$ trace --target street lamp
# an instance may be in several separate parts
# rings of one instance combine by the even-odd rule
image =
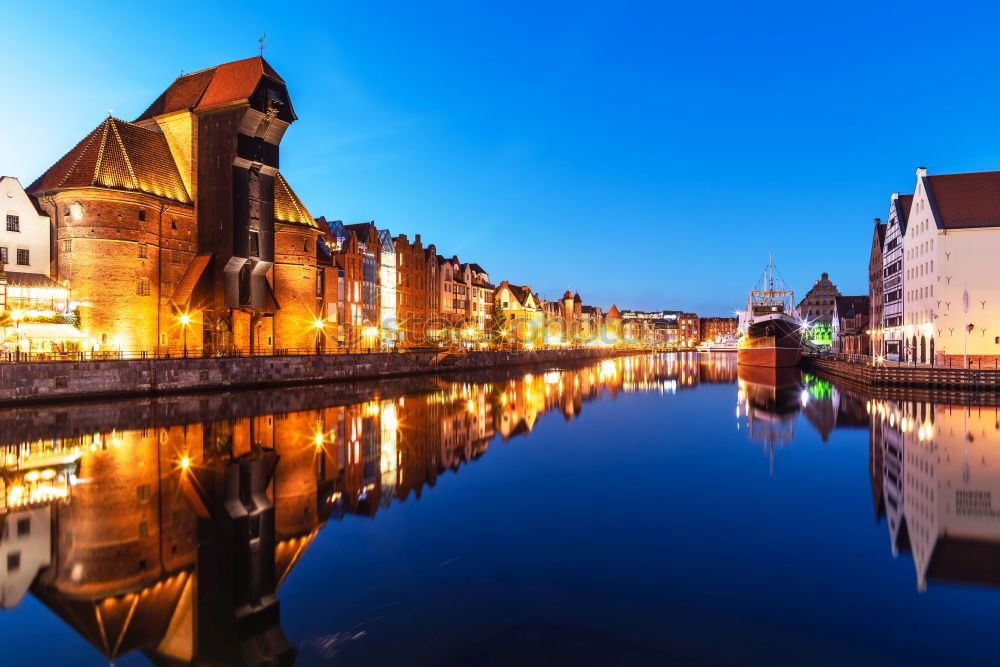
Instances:
[[[182,313],[179,317],[179,322],[182,327],[183,335],[183,350],[184,358],[187,358],[188,354],[187,345],[187,330],[190,324],[191,319],[188,313]]]
[[[20,359],[21,343],[19,329],[19,323],[24,317],[24,310],[16,309],[11,312],[11,318],[15,324],[15,344],[16,358]]]
[[[325,324],[323,320],[319,318],[316,318],[313,323],[313,327],[316,331],[316,338],[315,345],[317,354],[321,354],[322,344],[322,339]]]

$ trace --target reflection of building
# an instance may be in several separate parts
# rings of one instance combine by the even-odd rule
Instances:
[[[0,527],[0,609],[11,609],[18,605],[39,572],[51,564],[51,536],[52,532],[50,508],[47,504],[13,511],[3,515]]]
[[[0,540],[0,576],[8,554],[19,550],[18,567],[3,579],[4,604],[15,605],[25,587],[110,661],[141,650],[155,664],[286,664],[295,655],[282,632],[279,588],[328,521],[348,514],[372,518],[392,503],[420,496],[446,471],[459,471],[486,454],[499,436],[507,442],[529,433],[545,415],[572,420],[604,392],[674,392],[701,382],[735,380],[735,358],[672,354],[610,359],[569,369],[507,374],[494,382],[419,378],[419,391],[397,396],[383,383],[358,389],[358,396],[379,390],[381,398],[344,403],[331,387],[248,393],[244,401],[179,396],[149,413],[165,422],[136,430],[135,413],[123,408],[107,426],[87,426],[88,435],[59,435],[95,414],[93,406],[82,406],[67,419],[31,427],[31,440],[0,445],[6,499],[14,486],[22,487],[1,511],[6,532]],[[226,417],[219,414],[259,400],[264,408]]]
[[[875,429],[880,431],[882,440],[883,494],[894,554],[899,550],[911,550],[914,561],[918,589],[923,590],[929,581],[1000,585],[1000,459],[996,455],[999,439],[994,410],[916,401],[901,402],[872,400],[867,403]]]

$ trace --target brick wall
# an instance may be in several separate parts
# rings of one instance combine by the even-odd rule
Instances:
[[[174,287],[194,257],[196,242],[192,207],[178,204],[166,205],[156,198],[139,193],[79,190],[62,192],[45,203],[50,215],[57,221],[55,249],[56,280],[69,281],[72,299],[80,302],[81,330],[100,343],[103,349],[164,351],[181,349],[181,329],[177,325],[170,302]],[[194,323],[188,336],[189,350],[199,350],[201,338],[200,323]],[[83,215],[78,221],[66,213],[73,202],[81,204]]]

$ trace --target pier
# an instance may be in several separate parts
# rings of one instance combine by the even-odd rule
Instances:
[[[889,387],[948,388],[978,391],[1000,391],[1000,369],[992,368],[961,368],[942,366],[914,365],[891,365],[873,364],[869,361],[851,361],[842,359],[806,356],[801,363],[804,369],[813,370],[847,380],[868,387]]]

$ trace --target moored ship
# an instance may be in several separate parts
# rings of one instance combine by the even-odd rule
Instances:
[[[730,336],[726,336],[714,341],[704,341],[695,348],[699,352],[736,352],[738,348],[738,341],[736,337]]]
[[[758,289],[753,290],[749,294],[745,320],[742,324],[736,359],[740,365],[780,368],[796,366],[801,359],[802,325],[794,309],[792,291],[785,288],[779,278],[776,282],[773,261],[770,261]]]

